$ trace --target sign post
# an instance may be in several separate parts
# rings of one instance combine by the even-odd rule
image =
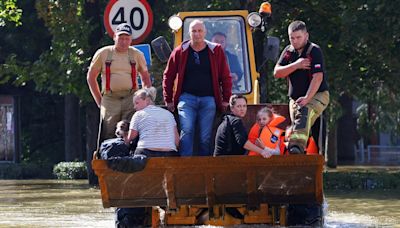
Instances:
[[[127,23],[131,25],[133,29],[132,44],[137,44],[143,41],[151,31],[153,23],[153,13],[149,5],[146,0],[111,0],[107,5],[105,10],[104,17],[104,24],[108,34],[112,37],[117,26],[122,23]]]

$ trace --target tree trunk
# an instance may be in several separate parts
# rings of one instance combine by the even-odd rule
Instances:
[[[368,141],[367,144],[372,145],[379,145],[379,137],[377,132],[373,127],[370,131],[370,136]],[[375,121],[377,115],[376,114],[375,108],[372,103],[368,103],[368,115],[370,123],[372,123],[376,121],[376,119]]]
[[[64,99],[65,103],[64,105],[65,109],[64,111],[65,113],[64,121],[65,131],[65,161],[73,161],[77,159],[81,159],[82,149],[82,144],[80,126],[80,118],[79,101],[78,97],[72,94],[67,94]]]
[[[91,162],[93,157],[93,153],[97,148],[97,139],[99,126],[99,122],[100,118],[99,109],[96,104],[94,102],[90,103],[86,106],[86,158],[88,169],[88,176],[89,184],[94,185],[96,185],[98,182],[97,178],[94,173],[92,169]]]
[[[91,164],[93,153],[97,148],[97,137],[100,117],[99,110],[97,106],[93,100],[85,106],[86,114],[86,158],[88,170],[88,180],[90,185],[98,185],[98,180],[92,169]],[[89,38],[89,42],[93,48],[92,52],[94,53],[96,48],[98,47],[104,32],[102,29],[103,27],[103,22],[102,13],[104,9],[101,6],[101,1],[85,1],[85,14],[87,19],[92,21],[98,25],[95,28],[91,33]]]
[[[334,126],[328,130],[328,140],[327,144],[328,144],[327,148],[328,148],[326,157],[327,161],[327,166],[331,168],[336,168],[337,166],[337,127],[336,125]]]
[[[355,154],[354,147],[355,143],[354,140],[356,132],[356,126],[354,126],[352,108],[353,100],[348,94],[343,94],[339,99],[339,103],[341,104],[344,114],[338,120],[337,133],[338,153],[338,157],[339,163],[342,162],[349,163],[354,163],[355,159]]]

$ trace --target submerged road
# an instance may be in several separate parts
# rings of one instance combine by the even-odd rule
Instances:
[[[103,228],[114,227],[114,220],[113,208],[103,209],[99,189],[91,188],[87,184],[87,180],[70,180],[66,181],[54,180],[0,180],[0,227],[27,227],[90,227]],[[394,190],[386,191],[382,190],[376,191],[372,190],[348,191],[331,190],[326,192],[326,199],[328,207],[325,227],[339,228],[390,227],[400,227],[400,194],[400,190]],[[250,226],[241,225],[235,227],[265,227],[264,225]],[[212,227],[210,226],[199,226],[202,227]]]

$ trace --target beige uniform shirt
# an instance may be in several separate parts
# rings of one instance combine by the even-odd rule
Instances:
[[[93,57],[90,67],[93,67],[93,69],[101,70],[102,91],[104,92],[106,88],[106,68],[105,64],[109,51],[112,51],[112,61],[110,69],[111,73],[110,80],[110,85],[111,91],[121,91],[128,90],[132,89],[131,70],[130,59],[129,61],[128,51],[123,53],[117,52],[113,46],[105,46],[97,51]],[[145,59],[143,53],[134,47],[130,47],[129,51],[133,59],[136,63],[136,71],[147,71],[147,67]]]

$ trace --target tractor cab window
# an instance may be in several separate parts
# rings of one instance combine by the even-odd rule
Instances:
[[[236,94],[246,94],[251,92],[251,80],[249,62],[247,46],[245,22],[243,18],[238,16],[221,16],[219,17],[200,17],[192,18],[188,17],[184,19],[183,30],[183,40],[187,40],[190,39],[189,34],[189,26],[192,21],[196,19],[199,19],[203,21],[207,30],[206,39],[213,42],[222,44],[231,73],[233,85],[232,92]]]

